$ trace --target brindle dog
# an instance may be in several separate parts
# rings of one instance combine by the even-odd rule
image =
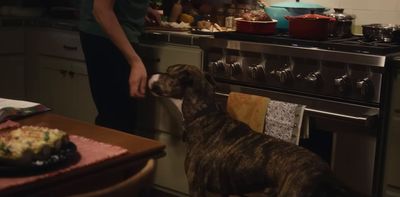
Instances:
[[[208,192],[214,192],[226,196],[233,194],[240,195],[269,188],[269,196],[293,197],[302,196],[344,196],[343,190],[337,186],[328,165],[316,155],[306,149],[266,135],[252,131],[247,125],[232,118],[225,112],[217,109],[214,97],[214,84],[213,80],[196,67],[188,65],[173,65],[168,68],[166,73],[153,75],[149,81],[149,88],[155,95],[171,98],[181,111],[184,119],[184,140],[187,145],[187,152],[185,160],[185,170],[187,177],[191,196],[206,196]]]

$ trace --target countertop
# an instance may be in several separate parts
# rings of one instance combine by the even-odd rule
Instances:
[[[0,28],[25,27],[35,27],[52,28],[64,30],[74,31],[78,31],[78,20],[73,20],[59,19],[48,17],[33,17],[35,18],[27,17],[6,17],[2,16],[0,19]],[[189,45],[194,45],[198,46],[199,43],[198,40],[201,37],[212,37],[212,35],[208,35],[194,34],[188,31],[174,31],[152,30],[146,30],[140,39],[141,41],[150,42],[166,42],[178,44]]]

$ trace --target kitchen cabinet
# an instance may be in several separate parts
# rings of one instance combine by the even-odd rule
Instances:
[[[56,113],[84,121],[93,122],[97,112],[91,96],[84,57],[80,44],[79,36],[78,32],[49,29],[31,29],[26,32],[27,44],[27,52],[26,56],[28,63],[26,71],[26,75],[27,99],[41,103],[49,107]]]
[[[199,47],[195,46],[181,45],[165,43],[160,43],[156,44],[142,44],[136,48],[147,68],[149,77],[152,73],[165,72],[168,66],[176,64],[188,64],[201,67],[202,63],[202,51]],[[173,130],[179,133],[180,129],[176,122],[181,120],[177,113],[175,106],[171,105],[167,99],[159,98],[149,98],[140,105],[138,110],[139,114],[138,126],[142,129],[154,129],[162,131],[169,131]]]
[[[184,160],[186,152],[185,146],[181,138],[182,129],[181,125],[182,117],[180,113],[172,103],[168,99],[149,96],[138,105],[136,121],[140,130],[157,131],[156,135],[156,139],[162,143],[166,144],[166,156],[158,160],[155,175],[155,184],[159,189],[163,189],[178,196],[187,196],[188,192],[188,186],[186,176],[184,170]],[[160,43],[156,44],[142,44],[136,48],[148,70],[149,77],[152,73],[165,72],[168,66],[176,64],[188,64],[201,67],[202,63],[202,50],[196,46],[181,45],[166,43]]]
[[[77,119],[89,122],[94,122],[94,118],[96,114],[96,109],[92,101],[88,80],[88,78],[85,64],[83,62],[79,62],[57,58],[42,56],[39,60],[39,67],[40,77],[39,82],[41,89],[38,100],[45,105],[54,110],[54,112],[60,114]]]
[[[22,28],[1,28],[0,31],[0,97],[10,98],[15,99],[24,99],[25,95],[24,78],[24,33]]]

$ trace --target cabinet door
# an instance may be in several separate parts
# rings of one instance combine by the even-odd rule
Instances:
[[[24,87],[24,61],[23,56],[17,55],[12,55],[2,56],[0,53],[0,97],[16,99],[24,99],[25,92]]]
[[[187,46],[181,45],[163,44],[157,45],[143,44],[139,44],[138,51],[145,64],[148,68],[150,72],[165,72],[167,68],[171,65],[178,64],[187,64],[196,66],[201,68],[202,62],[202,50],[195,46]]]
[[[25,95],[24,84],[24,33],[22,28],[1,28],[0,33],[0,97],[5,97],[15,99],[24,99]]]
[[[170,65],[179,64],[188,64],[200,67],[202,63],[202,52],[200,48],[191,46],[164,44],[157,45],[143,44],[139,44],[138,51],[142,58],[148,70],[149,75],[155,72],[165,72]],[[162,98],[149,98],[142,101],[137,107],[137,116],[135,119],[139,129],[150,130],[156,130],[168,132],[174,135],[180,135],[181,130],[180,126],[181,115],[177,112],[176,107],[171,104],[168,99]]]
[[[163,188],[185,194],[188,194],[188,187],[183,165],[185,154],[185,147],[181,140],[181,135],[182,129],[181,124],[182,118],[180,113],[177,109],[168,99],[150,97],[141,101],[140,105],[138,105],[137,114],[135,120],[140,130],[159,131],[155,138],[167,145],[166,156],[160,159],[156,169],[155,178],[155,185],[159,186]],[[148,68],[149,74],[153,72],[165,72],[170,65],[179,64],[188,64],[201,67],[202,63],[202,51],[198,47],[175,45],[166,44],[156,45],[141,44],[138,50],[145,64]],[[174,181],[171,181],[171,177],[174,177]]]
[[[70,70],[70,65],[67,63],[59,59],[47,57],[41,57],[39,62],[40,66],[40,86],[41,86],[38,100],[41,103],[49,107],[56,113],[70,117],[72,117],[75,112],[74,110],[74,99],[75,95],[72,89],[71,82],[68,71]]]
[[[94,123],[95,116],[97,115],[97,111],[94,103],[92,97],[90,89],[88,76],[87,74],[86,65],[82,62],[74,62],[71,67],[71,76],[70,74],[72,84],[72,88],[75,96],[74,99],[75,99],[74,103],[75,103],[74,107],[76,111],[73,116],[75,118],[84,121]]]
[[[66,60],[65,59],[42,56],[40,59],[40,73],[41,89],[39,102],[40,102],[53,109],[54,112],[73,118],[88,122],[94,122],[94,118],[97,114],[96,109],[91,96],[85,63],[80,61]]]

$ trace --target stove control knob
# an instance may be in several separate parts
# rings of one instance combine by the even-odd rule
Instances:
[[[370,98],[374,93],[374,89],[373,84],[371,79],[368,77],[356,82],[356,87],[359,91],[359,94],[364,98]]]
[[[278,78],[278,81],[282,84],[284,84],[288,82],[293,79],[292,75],[292,71],[288,68],[287,68],[283,70],[275,70],[271,71],[270,75],[271,73],[277,80]]]
[[[343,76],[336,77],[334,80],[334,86],[335,86],[337,91],[341,94],[347,94],[350,89],[350,80],[348,76],[347,75],[343,75]]]
[[[254,66],[249,66],[250,77],[254,80],[265,80],[265,74],[264,69],[262,65],[252,65]]]
[[[312,72],[314,73],[309,73],[308,75],[304,77],[305,82],[306,80],[307,85],[309,85],[313,87],[314,88],[318,88],[322,87],[322,78],[320,72]]]
[[[240,64],[241,63],[236,62],[231,64],[230,63],[231,74],[232,76],[236,76],[241,74],[242,72],[242,68]]]
[[[220,73],[218,74],[225,73],[225,65],[223,61],[219,60],[220,61],[213,62],[211,63],[212,69],[214,73]]]

